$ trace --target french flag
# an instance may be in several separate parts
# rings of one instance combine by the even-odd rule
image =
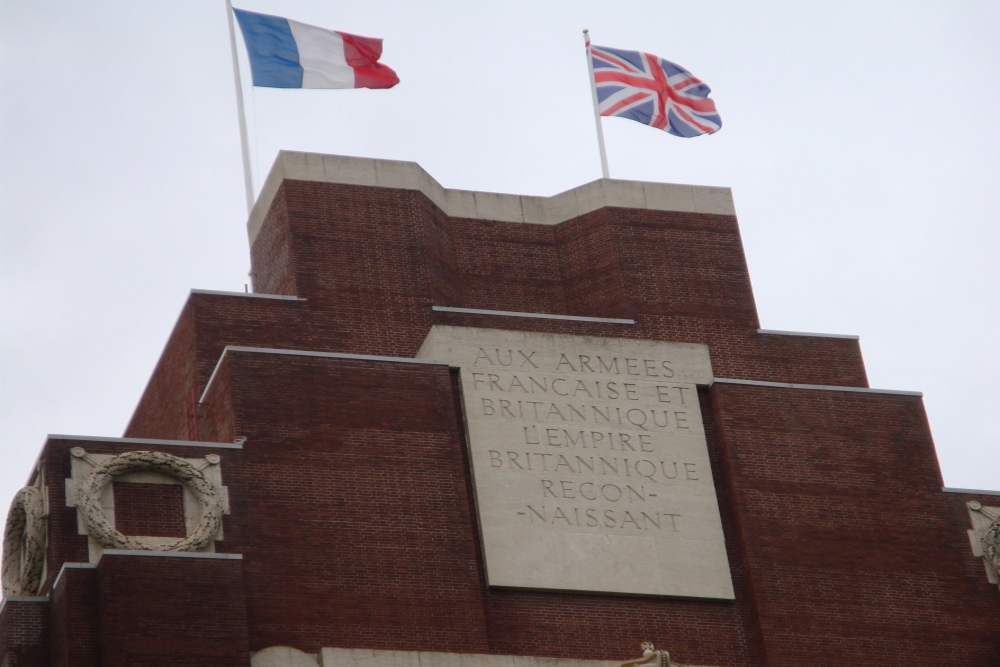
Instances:
[[[233,8],[247,47],[254,86],[280,88],[391,88],[400,81],[393,69],[377,62],[382,52],[382,40],[329,30],[280,17],[261,14]]]

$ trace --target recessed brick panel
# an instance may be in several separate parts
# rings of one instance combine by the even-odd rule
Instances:
[[[123,482],[116,482],[113,483],[116,529],[124,535],[160,537],[186,537],[183,495],[183,486],[176,484],[166,484]]]

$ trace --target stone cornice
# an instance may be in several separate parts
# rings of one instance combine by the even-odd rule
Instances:
[[[724,187],[701,186],[606,179],[601,179],[549,197],[479,192],[444,188],[417,163],[412,162],[288,151],[280,151],[264,183],[247,223],[249,240],[252,245],[282,180],[295,180],[380,187],[420,191],[448,215],[454,217],[537,224],[557,224],[604,207],[614,207],[727,215],[736,215],[731,190]]]

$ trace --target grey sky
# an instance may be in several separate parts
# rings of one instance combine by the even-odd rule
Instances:
[[[403,83],[390,91],[245,90],[257,183],[280,148],[417,161],[447,188],[553,195],[601,176],[580,29],[589,26],[596,44],[653,52],[687,67],[711,86],[725,126],[714,136],[684,140],[621,118],[603,121],[613,178],[732,186],[764,328],[859,335],[873,387],[922,391],[948,486],[1000,489],[997,447],[998,362],[997,191],[1000,102],[1000,3],[982,1],[780,2],[393,2],[244,0],[236,6],[386,40],[383,61],[397,70]],[[0,504],[22,485],[47,433],[120,436],[190,288],[243,291],[248,265],[240,155],[226,20],[223,0],[161,3],[92,0],[86,3],[3,0],[0,7],[0,451]]]

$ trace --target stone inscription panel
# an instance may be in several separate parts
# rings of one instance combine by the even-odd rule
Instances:
[[[417,357],[444,361],[460,368],[463,400],[489,586],[729,599],[734,596],[696,388],[711,381],[712,373],[707,346],[699,345],[444,326],[433,326]]]

